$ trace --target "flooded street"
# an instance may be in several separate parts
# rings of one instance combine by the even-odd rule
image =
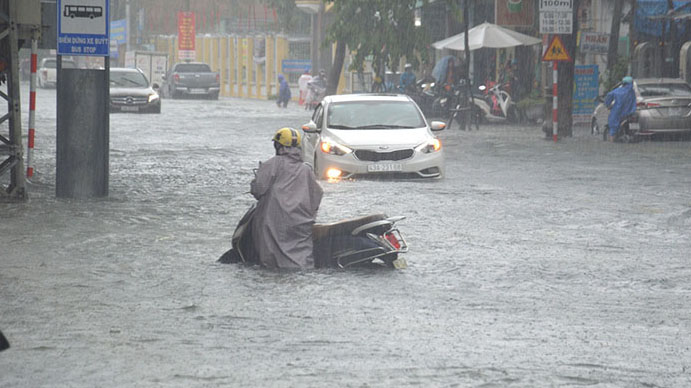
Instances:
[[[445,178],[437,181],[367,181],[321,182],[325,192],[318,218],[322,223],[378,212],[408,217],[398,225],[410,246],[407,270],[325,270],[285,274],[215,262],[229,248],[232,229],[254,199],[248,192],[253,168],[274,153],[270,138],[280,126],[299,126],[309,120],[309,113],[294,105],[279,110],[274,102],[222,98],[218,101],[164,99],[161,115],[112,114],[110,125],[110,196],[104,200],[71,201],[55,199],[55,90],[39,90],[34,176],[26,204],[0,203],[0,327],[13,347],[0,354],[0,387],[249,387],[512,386],[682,387],[691,385],[691,142],[606,143],[581,129],[557,144],[544,140],[538,127],[485,126],[479,131],[444,130],[440,135],[446,154]]]

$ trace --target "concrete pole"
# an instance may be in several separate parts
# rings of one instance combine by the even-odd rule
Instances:
[[[126,0],[125,10],[126,30],[126,52],[125,56],[127,56],[127,52],[131,51],[130,50],[131,32],[131,25],[130,4],[130,0]]]

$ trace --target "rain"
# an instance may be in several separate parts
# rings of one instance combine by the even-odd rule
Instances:
[[[332,79],[333,69],[319,56],[309,31],[325,10],[321,1],[302,1],[301,9],[273,1],[188,1],[178,1],[168,15],[150,15],[144,1],[129,0],[131,18],[151,28],[131,28],[130,50],[160,54],[172,37],[157,32],[150,42],[143,32],[167,29],[176,34],[176,11],[194,11],[200,47],[231,47],[222,30],[244,37],[283,31],[297,39],[283,42],[296,50],[281,58],[267,54],[278,40],[267,40],[264,63],[249,57],[225,67],[210,54],[193,62],[210,62],[222,85],[219,96],[174,96],[156,70],[146,77],[159,85],[160,113],[113,112],[109,115],[108,195],[67,198],[58,195],[58,88],[37,88],[32,177],[26,180],[27,199],[0,201],[0,329],[11,345],[0,353],[0,387],[245,387],[534,386],[675,387],[691,385],[691,285],[691,198],[691,143],[685,136],[653,136],[626,143],[604,141],[602,132],[593,133],[593,99],[589,114],[579,117],[578,89],[573,94],[573,125],[558,126],[556,142],[552,130],[551,73],[540,75],[521,100],[541,100],[533,118],[528,103],[516,103],[516,120],[463,121],[415,98],[428,120],[445,122],[446,129],[436,132],[445,157],[442,178],[354,177],[318,181],[324,192],[316,222],[327,223],[378,213],[407,217],[396,224],[409,246],[405,270],[376,266],[285,271],[216,262],[230,247],[234,229],[255,199],[249,192],[255,169],[275,154],[271,139],[280,127],[301,128],[312,120],[313,109],[306,109],[297,83],[306,62]],[[382,64],[382,82],[397,85],[405,63],[411,62],[418,81],[424,80],[444,56],[453,56],[473,87],[485,83],[491,58],[495,79],[509,55],[522,61],[517,67],[551,71],[551,63],[542,64],[539,45],[514,48],[472,50],[473,63],[465,63],[464,51],[428,49],[429,58],[410,61],[404,55],[393,65],[394,46]],[[480,15],[494,13],[494,2],[454,1],[422,2],[404,19],[395,8],[371,19],[426,26],[444,2],[454,17],[447,31],[429,30],[428,45],[463,32],[463,6],[471,3],[472,27],[483,24]],[[364,92],[376,81],[375,64],[363,57],[363,71],[344,70],[341,94]],[[293,96],[285,107],[276,104],[279,83],[258,70],[272,62],[285,73]],[[607,75],[606,53],[581,53],[575,65],[593,65]],[[29,78],[20,80],[22,128],[30,121]],[[111,21],[125,18],[125,1],[110,0]],[[75,66],[100,67],[104,62],[74,55]],[[627,17],[631,2],[623,2],[622,36],[630,26]],[[594,2],[572,1],[589,6],[575,17],[599,10]],[[344,69],[361,59],[348,52]],[[260,90],[246,80],[248,75],[266,87]],[[604,75],[595,96],[607,92]],[[609,32],[610,22],[589,32]],[[282,25],[286,16],[299,32]],[[111,55],[110,68],[124,67]],[[175,61],[168,57],[165,74]],[[127,56],[124,43],[117,55]]]

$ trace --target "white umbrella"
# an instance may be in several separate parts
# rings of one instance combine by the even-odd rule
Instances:
[[[541,40],[491,23],[486,22],[474,27],[468,31],[469,47],[470,51],[482,48],[504,48],[527,45],[534,45],[542,42]],[[434,43],[433,47],[437,49],[465,50],[464,33],[461,33]]]

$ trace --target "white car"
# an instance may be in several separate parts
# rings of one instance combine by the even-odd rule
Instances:
[[[316,176],[321,179],[332,179],[347,178],[360,175],[381,176],[381,175],[428,178],[441,178],[443,174],[444,160],[441,142],[432,132],[445,129],[445,123],[436,121],[428,122],[415,102],[407,95],[385,94],[353,94],[351,95],[336,95],[325,97],[315,110],[311,121],[303,126],[302,152],[304,161],[312,165]]]
[[[38,86],[42,88],[55,88],[57,81],[57,58],[44,58],[41,62],[37,74],[38,82]],[[62,68],[77,68],[76,63],[72,60],[62,58]]]

